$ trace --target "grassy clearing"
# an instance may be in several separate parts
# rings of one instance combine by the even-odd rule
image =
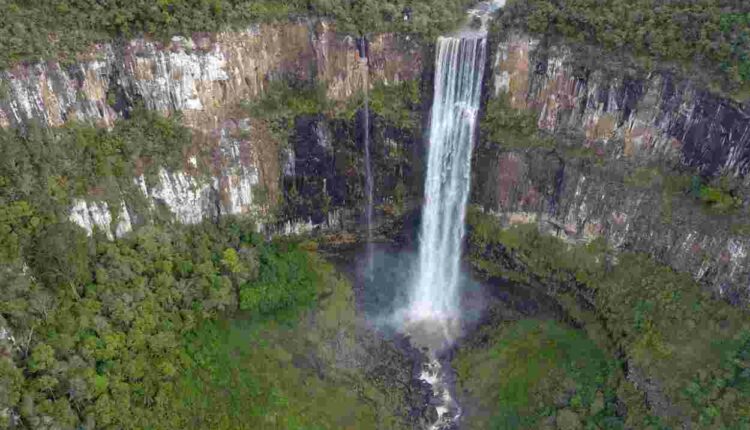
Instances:
[[[624,428],[622,419],[616,416],[614,383],[618,365],[611,360],[582,332],[566,328],[552,321],[523,320],[512,323],[507,323],[492,333],[486,344],[470,349],[461,350],[453,363],[457,370],[460,390],[464,390],[472,402],[478,402],[480,412],[469,417],[468,428],[485,429],[531,429],[556,428]]]
[[[176,428],[249,429],[356,429],[401,428],[402,424],[395,412],[403,400],[381,390],[364,377],[361,371],[352,367],[345,356],[356,351],[354,336],[354,318],[351,289],[347,282],[336,276],[331,266],[312,256],[311,264],[299,267],[317,274],[319,281],[313,285],[317,294],[325,295],[318,310],[307,311],[293,318],[252,320],[241,318],[208,322],[185,337],[185,349],[193,364],[177,382],[175,403],[182,421]],[[282,264],[277,266],[286,269],[289,265]]]

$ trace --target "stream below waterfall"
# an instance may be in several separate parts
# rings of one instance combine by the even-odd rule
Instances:
[[[457,428],[461,415],[461,406],[455,401],[452,371],[445,354],[461,336],[467,325],[481,314],[481,310],[465,307],[464,296],[480,290],[461,267],[466,214],[471,182],[471,160],[476,137],[481,92],[487,55],[487,24],[493,14],[505,1],[488,1],[480,3],[467,13],[467,24],[453,34],[439,37],[436,44],[434,90],[427,144],[428,152],[421,220],[417,252],[410,255],[399,253],[399,259],[381,267],[375,265],[389,259],[383,256],[377,262],[372,241],[373,177],[370,157],[367,54],[364,41],[360,49],[360,60],[365,88],[363,131],[367,206],[365,210],[367,229],[365,267],[362,271],[365,287],[365,312],[380,331],[392,330],[408,337],[413,345],[423,352],[425,359],[418,378],[431,387],[434,412],[430,430],[447,430]],[[371,307],[368,299],[381,293],[381,289],[386,289],[383,302]],[[378,279],[385,275],[403,278],[390,280]],[[406,264],[400,271],[393,269]]]
[[[453,430],[460,427],[461,418],[472,409],[471,405],[461,405],[461,394],[456,392],[456,375],[451,363],[453,356],[462,345],[463,339],[472,337],[480,327],[496,319],[498,315],[521,314],[528,318],[559,319],[561,315],[553,301],[540,292],[502,280],[480,280],[465,262],[461,262],[460,298],[461,325],[450,344],[442,343],[445,336],[440,326],[425,324],[410,327],[407,334],[393,317],[399,307],[408,297],[409,282],[413,278],[418,256],[415,242],[408,243],[376,242],[369,245],[363,242],[333,249],[328,248],[321,251],[353,282],[358,313],[369,328],[386,338],[408,337],[410,346],[421,352],[412,376],[430,385],[432,394],[425,400],[424,409],[435,409],[428,413],[430,425],[423,429]],[[415,231],[402,234],[416,238]],[[371,276],[367,275],[369,264],[372,264]],[[415,357],[410,351],[404,351],[408,356]],[[407,225],[406,230],[415,228]]]

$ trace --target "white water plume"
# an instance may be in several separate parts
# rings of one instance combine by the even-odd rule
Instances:
[[[428,170],[426,178],[417,274],[411,287],[409,303],[405,317],[407,326],[422,321],[431,321],[443,327],[447,340],[451,339],[459,317],[459,283],[461,275],[460,263],[464,233],[465,213],[470,188],[471,172],[471,160],[486,52],[486,40],[483,33],[473,34],[467,37],[442,37],[438,38],[434,91],[429,140]]]
[[[366,40],[362,39],[363,46],[360,49],[360,67],[362,75],[364,92],[363,133],[363,141],[365,160],[365,184],[366,204],[365,213],[367,233],[367,260],[366,277],[372,279],[373,261],[372,226],[373,210],[374,179],[372,172],[370,133],[369,90],[369,61],[367,55]]]

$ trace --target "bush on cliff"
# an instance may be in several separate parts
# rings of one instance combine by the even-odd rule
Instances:
[[[475,208],[469,212],[470,238],[469,255],[473,265],[490,276],[510,277],[519,281],[538,281],[555,287],[549,290],[574,318],[584,325],[590,337],[606,350],[623,353],[628,365],[630,378],[648,379],[657,388],[650,388],[651,404],[661,404],[650,411],[668,425],[677,426],[688,421],[701,428],[747,428],[750,424],[750,380],[748,348],[750,325],[742,311],[705,293],[689,275],[676,272],[639,253],[618,253],[615,264],[606,264],[613,259],[602,240],[585,245],[571,245],[555,237],[541,234],[536,225],[522,225],[503,229],[495,217]],[[652,419],[647,414],[640,417],[632,415],[629,422],[637,427]],[[652,396],[663,396],[667,402],[660,402]],[[627,406],[635,412],[639,407],[632,403]],[[624,385],[618,389],[624,393],[631,389]],[[631,398],[642,402],[643,394]]]
[[[283,250],[275,246],[264,248],[259,257],[260,264],[258,279],[251,283],[244,284],[240,288],[240,309],[259,315],[277,314],[287,308],[292,308],[309,305],[313,302],[317,293],[316,288],[323,282],[318,273],[309,269],[315,264],[320,263],[313,259],[311,254],[292,245],[286,245]]]
[[[715,73],[711,80],[731,91],[747,91],[750,87],[750,5],[746,2],[725,2],[713,0],[692,1],[642,0],[625,2],[609,0],[510,0],[505,8],[503,21],[509,26],[519,26],[533,33],[563,37],[575,42],[595,44],[616,52],[629,52],[639,57],[655,61],[672,61],[682,64],[691,72],[695,71],[696,66]]]
[[[20,1],[0,0],[0,69],[4,69],[19,61],[36,61],[58,59],[68,63],[74,62],[78,53],[86,51],[93,43],[108,42],[115,38],[131,38],[146,35],[166,40],[175,35],[189,36],[196,32],[213,32],[235,28],[244,28],[253,23],[288,21],[303,17],[323,17],[335,20],[339,31],[355,35],[393,31],[409,33],[430,39],[453,28],[464,16],[464,10],[472,0],[219,0],[106,0],[102,1],[86,0],[63,1],[53,0]]]

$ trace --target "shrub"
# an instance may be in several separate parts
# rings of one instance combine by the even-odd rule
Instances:
[[[676,272],[643,254],[622,252],[617,255],[615,265],[606,265],[608,251],[604,244],[593,242],[587,245],[569,245],[554,237],[542,235],[534,224],[501,229],[494,217],[473,209],[467,218],[470,228],[469,254],[473,264],[490,275],[510,277],[516,272],[522,272],[516,279],[532,279],[558,286],[552,293],[572,315],[586,315],[588,311],[566,295],[576,293],[594,300],[593,316],[587,318],[586,329],[593,339],[604,340],[607,350],[622,351],[631,367],[639,369],[658,384],[660,392],[673,404],[682,409],[693,423],[703,426],[711,423],[719,428],[741,428],[750,394],[746,387],[744,370],[746,342],[750,326],[741,311],[708,295],[688,274]],[[695,377],[705,385],[699,390],[711,390],[706,400],[696,396]],[[665,424],[678,425],[678,417],[664,417]],[[725,381],[709,387],[711,381]],[[515,262],[511,265],[502,264],[508,260]]]
[[[552,148],[556,147],[554,139],[540,131],[537,126],[537,114],[534,110],[518,109],[513,108],[505,95],[492,98],[488,103],[485,116],[481,119],[480,128],[485,140],[499,146],[504,149]]]
[[[295,245],[290,245],[288,249],[281,252],[277,246],[269,246],[262,251],[259,258],[260,264],[258,279],[240,287],[240,308],[253,314],[266,316],[292,309],[307,306],[313,303],[316,297],[318,284],[321,278],[315,267],[316,259],[308,252]]]
[[[582,1],[562,0],[510,0],[504,9],[503,20],[506,26],[520,26],[531,32],[564,37],[574,42],[595,44],[611,51],[632,53],[637,57],[648,59],[647,63],[657,60],[678,62],[692,69],[697,64],[702,68],[713,71],[711,80],[732,91],[750,88],[750,9],[745,2],[678,2],[663,0],[638,0],[626,2],[586,0]]]

